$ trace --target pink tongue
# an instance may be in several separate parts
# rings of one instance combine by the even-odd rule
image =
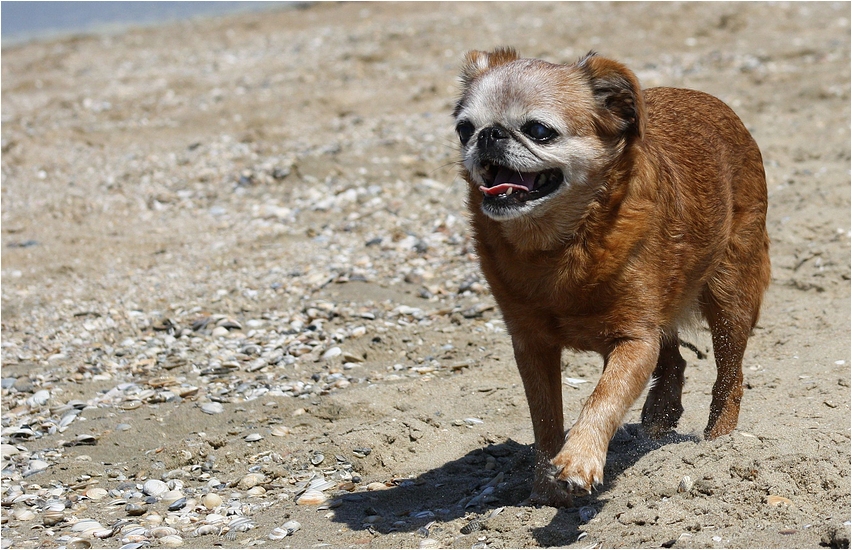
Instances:
[[[506,192],[511,188],[526,191],[530,191],[534,188],[536,173],[521,173],[516,170],[512,170],[502,167],[498,171],[495,180],[495,184],[490,187],[479,187],[482,192],[489,195],[498,195]]]

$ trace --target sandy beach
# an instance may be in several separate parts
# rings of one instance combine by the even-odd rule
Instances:
[[[849,548],[850,526],[850,15],[849,3],[326,3],[3,47],[2,59],[2,548],[282,548]],[[708,330],[687,333],[685,411],[676,433],[656,442],[645,437],[640,426],[641,397],[610,444],[604,484],[566,509],[522,507],[532,483],[532,428],[506,328],[480,272],[468,227],[452,117],[464,51],[512,45],[524,55],[569,64],[591,49],[633,68],[643,86],[692,87],[718,96],[740,115],[763,152],[769,193],[772,282],[744,360],[745,392],[737,431],[713,441],[703,439],[715,370]],[[592,354],[563,354],[565,421],[570,426],[601,373],[602,361]]]

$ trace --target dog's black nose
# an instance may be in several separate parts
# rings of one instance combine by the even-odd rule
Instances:
[[[509,136],[508,132],[504,129],[498,126],[491,126],[482,129],[477,137],[479,148],[486,148],[492,145],[499,140],[508,138]]]

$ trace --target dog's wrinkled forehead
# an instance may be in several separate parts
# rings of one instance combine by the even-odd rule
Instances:
[[[493,124],[500,124],[508,128],[517,127],[530,120],[538,120],[558,129],[566,130],[565,109],[568,104],[585,100],[583,75],[570,67],[529,59],[522,59],[492,68],[473,81],[463,98],[457,118],[468,120],[477,128]]]

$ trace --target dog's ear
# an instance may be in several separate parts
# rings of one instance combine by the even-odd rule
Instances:
[[[623,65],[615,61],[597,56],[594,52],[590,52],[576,64],[586,75],[600,110],[599,125],[601,131],[608,135],[642,137],[644,133],[645,117],[645,108],[641,87],[635,74]]]
[[[491,52],[487,52],[475,50],[470,51],[466,54],[461,73],[461,78],[464,88],[468,88],[473,81],[479,76],[491,69],[500,65],[519,59],[519,56],[513,48],[497,48]]]

